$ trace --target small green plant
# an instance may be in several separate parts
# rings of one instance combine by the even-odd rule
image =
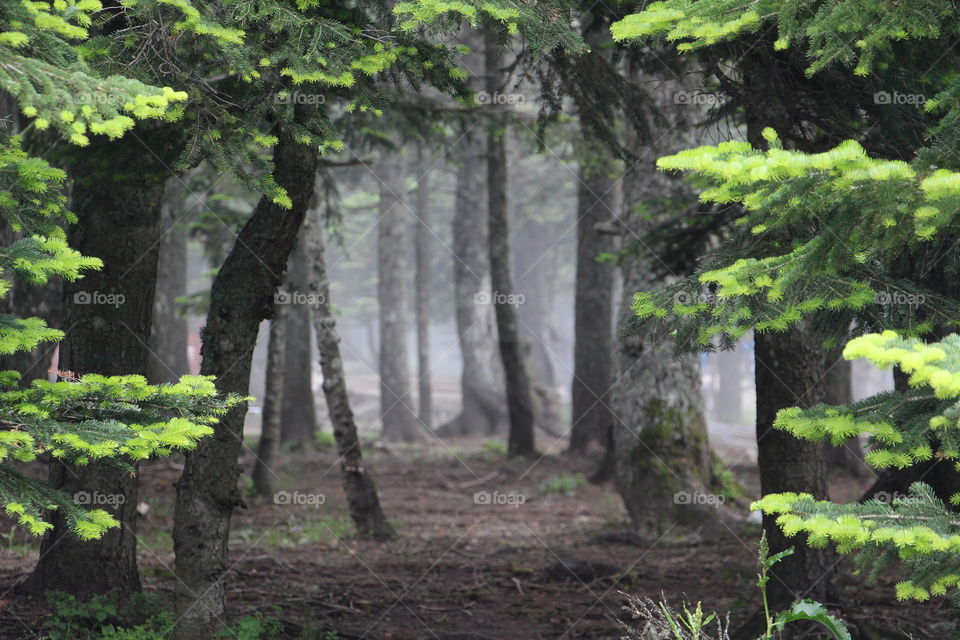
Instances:
[[[174,626],[172,611],[164,610],[165,602],[158,596],[140,593],[134,594],[123,607],[118,605],[114,597],[97,595],[86,602],[79,601],[72,595],[61,592],[49,592],[46,597],[54,609],[54,613],[43,625],[46,640],[91,640],[105,638],[116,640],[160,640],[169,636]]]
[[[729,615],[724,622],[714,613],[704,615],[700,601],[691,611],[686,603],[682,603],[682,612],[673,611],[665,600],[655,603],[648,598],[642,598],[624,593],[627,599],[624,609],[630,613],[633,619],[644,621],[643,626],[638,627],[619,621],[629,638],[644,639],[651,637],[664,638],[671,637],[675,640],[729,640]],[[758,555],[758,586],[761,596],[766,630],[756,640],[773,640],[780,637],[788,624],[798,622],[813,622],[821,625],[829,631],[833,640],[851,640],[851,636],[841,620],[834,616],[820,603],[806,599],[796,601],[790,609],[774,613],[770,612],[766,588],[770,578],[770,569],[784,558],[793,553],[793,547],[772,555],[764,532],[761,537]],[[717,628],[714,636],[706,630],[712,622],[716,622]]]
[[[584,476],[579,473],[573,474],[564,473],[552,476],[538,485],[538,492],[542,494],[562,494],[568,496],[574,496],[578,488],[585,486],[587,482]]]
[[[497,459],[505,457],[507,454],[507,447],[505,442],[495,439],[487,439],[483,445],[484,451]]]
[[[330,450],[336,448],[336,442],[335,438],[331,432],[318,430],[316,433],[314,438],[316,447],[320,450]]]

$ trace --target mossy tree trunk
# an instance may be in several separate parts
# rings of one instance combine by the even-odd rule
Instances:
[[[638,525],[678,522],[697,524],[717,515],[715,491],[715,459],[711,451],[702,405],[699,362],[696,356],[676,357],[671,339],[633,321],[632,300],[635,292],[649,290],[664,282],[654,269],[660,257],[642,240],[652,224],[664,216],[684,213],[665,210],[663,203],[678,202],[696,203],[697,199],[690,186],[679,177],[658,171],[654,165],[658,157],[692,146],[696,134],[690,124],[702,115],[697,108],[674,102],[674,93],[685,89],[680,82],[661,82],[655,90],[656,105],[667,120],[655,126],[649,137],[654,143],[638,150],[641,159],[629,167],[623,178],[624,191],[620,224],[624,247],[633,247],[622,259],[623,297],[620,314],[620,327],[632,330],[619,332],[616,381],[612,390],[614,465],[615,483],[633,522]],[[653,206],[652,216],[646,212]]]
[[[292,209],[283,209],[268,197],[262,197],[213,282],[209,310],[203,334],[201,374],[214,376],[221,393],[248,394],[252,356],[261,322],[272,315],[274,297],[314,189],[318,159],[316,147],[297,143],[287,134],[282,134],[274,151],[274,173],[278,184],[286,189],[293,203]],[[215,425],[215,434],[201,440],[197,448],[187,454],[185,467],[178,484],[173,535],[177,576],[175,595],[177,627],[174,636],[179,639],[208,639],[223,625],[226,608],[225,577],[232,510],[243,503],[237,484],[240,472],[238,458],[241,451],[246,404],[235,407]]]
[[[70,246],[83,254],[100,258],[104,264],[103,270],[86,272],[81,280],[64,283],[62,325],[67,337],[60,343],[59,369],[79,375],[94,373],[109,375],[147,374],[160,236],[161,203],[170,165],[180,151],[180,137],[170,127],[142,126],[120,141],[112,142],[96,139],[72,159],[72,208],[79,220],[68,229]],[[135,473],[97,462],[84,466],[53,463],[50,472],[50,484],[92,507],[108,510],[122,523],[99,540],[82,542],[73,537],[62,514],[53,511],[51,518],[54,527],[41,543],[40,559],[28,583],[31,589],[68,591],[79,596],[116,590],[127,595],[140,589],[136,558],[136,529],[138,482]]]

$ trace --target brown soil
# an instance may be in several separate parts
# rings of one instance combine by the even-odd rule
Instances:
[[[535,463],[508,462],[476,441],[461,440],[426,450],[376,447],[367,457],[386,511],[399,533],[395,541],[382,545],[352,539],[333,453],[290,454],[277,485],[305,502],[323,494],[324,504],[275,504],[273,498],[248,497],[248,508],[234,514],[229,588],[230,606],[235,617],[253,608],[284,620],[287,638],[311,631],[337,631],[336,638],[451,639],[619,638],[617,619],[624,617],[622,591],[673,602],[703,600],[705,610],[730,611],[735,624],[756,606],[755,557],[759,527],[747,523],[710,534],[668,525],[642,534],[630,544],[593,537],[625,528],[623,508],[612,486],[579,486],[571,495],[546,491],[542,483],[578,473],[589,476],[591,462],[552,454]],[[838,584],[845,600],[839,613],[851,622],[865,621],[891,633],[876,637],[946,637],[929,631],[933,622],[946,620],[945,603],[899,604],[891,594],[896,575],[886,576],[878,586],[866,587],[845,561]],[[143,501],[151,508],[141,524],[140,564],[145,590],[172,594],[174,559],[169,535],[177,465],[168,461],[148,466],[142,473]],[[36,561],[35,543],[27,548],[20,530],[6,537],[0,556],[0,638],[34,638],[48,611],[43,601],[22,596],[12,589]],[[579,561],[596,575],[580,579],[547,569],[559,561]],[[756,470],[746,465],[733,470],[747,489],[756,488]],[[855,495],[864,483],[838,479],[834,494]],[[475,493],[489,492],[492,501],[503,500],[513,504],[475,504]],[[0,532],[10,532],[10,522],[0,520]],[[736,505],[745,514],[746,499]]]

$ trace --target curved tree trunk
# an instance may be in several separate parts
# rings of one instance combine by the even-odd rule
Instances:
[[[286,189],[293,203],[292,210],[283,209],[268,197],[262,197],[213,282],[209,311],[203,333],[201,374],[215,376],[219,391],[246,395],[249,389],[251,361],[260,323],[271,316],[276,288],[280,282],[313,191],[317,164],[317,148],[297,143],[288,134],[282,134],[274,152],[274,173],[278,184]],[[186,464],[178,485],[173,534],[177,580],[175,589],[177,625],[176,639],[209,639],[222,624],[225,611],[225,581],[231,513],[235,507],[243,504],[237,485],[246,404],[230,410],[215,427],[215,434],[200,441],[197,448],[186,455]]]
[[[380,400],[383,429],[382,434],[385,439],[410,442],[422,437],[414,411],[411,406],[413,402],[407,341],[408,317],[408,243],[405,205],[402,201],[405,189],[400,157],[388,157],[385,153],[378,164],[377,174],[380,186],[377,252],[378,256],[378,292],[380,331],[379,372],[380,376]]]
[[[534,406],[530,376],[519,335],[510,264],[507,189],[508,173],[506,148],[507,130],[505,121],[500,121],[501,126],[491,128],[487,137],[488,155],[487,170],[489,249],[493,293],[491,300],[495,310],[500,352],[505,374],[507,406],[509,418],[508,456],[530,456],[536,455],[534,436]],[[486,33],[485,54],[488,94],[492,96],[502,90],[503,78],[497,67],[497,33],[489,29]]]
[[[455,209],[452,230],[454,259],[453,270],[457,331],[462,358],[461,389],[462,411],[451,421],[437,429],[440,435],[492,434],[506,431],[507,422],[504,374],[499,352],[495,313],[492,306],[483,300],[491,291],[490,267],[488,247],[488,217],[486,183],[486,143],[481,126],[474,121],[461,134],[456,146],[458,165],[456,177]],[[467,26],[461,33],[459,40],[471,48],[472,53],[464,57],[464,67],[480,75],[484,68],[482,35]],[[471,86],[481,90],[479,75],[470,78]]]
[[[282,404],[285,394],[287,366],[287,330],[290,305],[274,303],[274,317],[270,322],[269,339],[261,430],[252,477],[255,492],[262,496],[272,495],[275,489],[274,480],[278,477],[274,470],[277,459],[277,453],[281,439]]]
[[[302,233],[289,259],[287,295],[284,299],[288,308],[284,313],[286,320],[286,367],[292,374],[285,376],[281,408],[281,442],[300,448],[313,448],[318,427],[312,382],[313,342],[310,305],[305,303],[303,297],[309,287],[309,277]]]
[[[613,236],[597,231],[596,225],[614,218],[615,160],[601,144],[583,144],[577,198],[577,264],[575,294],[574,374],[572,388],[571,426],[569,447],[571,452],[583,453],[591,441],[604,444],[613,425],[608,396],[613,380],[614,361],[612,316],[613,312],[614,266],[611,262],[597,262],[600,255],[614,250]],[[582,128],[580,134],[586,138],[590,133]]]
[[[145,128],[117,143],[98,140],[82,151],[83,157],[73,165],[72,207],[79,221],[69,229],[70,246],[85,255],[99,257],[105,265],[101,271],[87,271],[82,279],[64,283],[62,324],[67,336],[60,344],[59,369],[80,375],[90,373],[113,375],[147,373],[159,244],[161,202],[169,172],[167,165],[179,150],[179,140],[168,128]],[[50,485],[94,506],[110,511],[122,524],[98,540],[82,542],[71,536],[62,514],[53,511],[51,517],[54,527],[41,543],[40,559],[28,585],[32,589],[61,590],[80,595],[118,590],[127,594],[140,589],[136,558],[136,508],[138,500],[138,480],[132,473],[99,463],[82,466],[54,463],[50,472]],[[103,172],[122,177],[109,181],[102,180]]]
[[[347,501],[358,535],[365,538],[383,541],[392,537],[393,531],[381,508],[375,483],[362,466],[362,452],[357,429],[349,402],[335,322],[329,297],[329,282],[325,265],[323,229],[319,219],[319,211],[313,209],[303,227],[309,261],[310,291],[315,302],[312,317],[318,340],[320,362],[323,373],[323,389],[337,447]]]

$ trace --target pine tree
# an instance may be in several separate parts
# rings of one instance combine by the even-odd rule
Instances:
[[[844,358],[865,357],[880,367],[896,366],[910,378],[906,390],[882,393],[850,406],[783,409],[773,426],[808,440],[841,443],[851,436],[869,435],[868,463],[879,468],[904,468],[934,459],[953,460],[958,456],[956,399],[960,392],[959,336],[946,334],[958,323],[958,297],[949,283],[956,273],[958,228],[955,221],[960,187],[956,149],[959,84],[955,74],[935,72],[924,79],[927,96],[914,94],[916,113],[933,120],[928,143],[907,160],[872,156],[859,140],[846,140],[819,154],[790,149],[773,129],[764,130],[765,150],[737,141],[685,151],[659,160],[661,169],[693,171],[710,183],[700,199],[722,205],[743,204],[740,232],[708,256],[698,274],[675,286],[636,294],[634,308],[638,315],[674,331],[687,349],[702,348],[715,339],[733,340],[748,330],[779,333],[807,319],[830,344],[847,340]],[[948,3],[830,2],[816,6],[762,2],[745,7],[729,1],[667,1],[654,4],[614,25],[614,37],[624,40],[664,34],[686,52],[755,33],[766,22],[775,21],[780,30],[773,49],[803,45],[810,60],[809,77],[845,68],[856,76],[894,83],[911,74],[905,50],[958,35],[953,9]],[[840,552],[857,551],[873,579],[889,562],[899,560],[910,579],[897,585],[897,597],[924,599],[958,585],[960,522],[927,484],[915,483],[907,495],[847,506],[816,500],[810,494],[767,494],[753,506],[774,517],[787,535],[806,533],[812,546],[835,542]],[[895,93],[878,92],[864,114],[886,103],[891,111],[902,109]]]
[[[152,386],[141,376],[74,375],[62,371],[57,382],[36,379],[27,387],[18,387],[19,371],[2,372],[0,449],[0,507],[37,536],[53,528],[42,516],[46,512],[57,512],[75,537],[84,540],[99,538],[119,523],[104,509],[85,509],[82,505],[113,504],[109,496],[67,495],[19,472],[11,462],[27,462],[40,458],[83,466],[100,461],[130,470],[133,462],[195,446],[226,409],[240,401],[238,397],[219,398],[211,378],[186,376],[176,383]],[[0,73],[0,86],[17,100],[35,130],[49,129],[77,145],[88,145],[91,134],[117,138],[133,127],[138,118],[173,118],[186,95],[119,76],[103,76],[87,66],[74,44],[86,38],[92,13],[100,9],[99,2],[80,2],[49,6],[39,3],[6,4],[0,12],[0,55],[6,60]],[[1,135],[0,140],[0,211],[6,224],[23,237],[0,251],[0,295],[8,293],[15,277],[41,286],[55,275],[72,282],[82,277],[84,271],[103,268],[99,259],[82,256],[67,245],[64,226],[77,220],[66,207],[65,173],[24,151],[21,136]],[[64,338],[38,318],[17,318],[7,315],[0,321],[0,353],[23,351]],[[83,99],[102,92],[103,101]]]

